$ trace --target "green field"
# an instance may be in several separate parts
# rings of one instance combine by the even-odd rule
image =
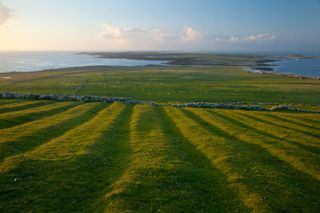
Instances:
[[[216,67],[169,67],[108,67],[75,68],[58,71],[35,72],[27,73],[6,73],[0,74],[0,92],[8,91],[12,92],[29,93],[27,92],[50,94],[69,94],[130,97],[134,99],[145,100],[151,100],[159,102],[183,102],[196,101],[219,102],[232,102],[243,101],[248,102],[310,104],[320,104],[320,80],[306,79],[302,80],[273,74],[257,74],[241,71],[241,67],[230,67],[226,66]]]
[[[0,212],[226,212],[319,212],[320,206],[320,114],[304,113],[163,107],[147,105],[135,105],[95,103],[2,99],[0,103]],[[259,102],[261,106],[268,108],[280,103],[290,103],[299,108],[314,110],[320,110],[320,81],[313,79],[300,79],[271,74],[258,74],[245,72],[236,66],[205,67],[177,66],[151,67],[89,67],[25,73],[0,73],[0,92],[90,95],[117,97],[130,97],[137,100],[152,100],[161,103],[176,103],[196,101],[219,102]]]
[[[146,105],[132,105],[96,103],[0,100],[0,212],[239,212],[320,212],[320,115],[308,113],[264,112],[252,111],[158,107]],[[76,74],[60,79],[63,84],[80,75],[85,75],[91,82],[95,79],[103,78],[103,72]],[[36,82],[57,82],[59,76],[20,82],[18,89]],[[86,88],[81,92],[97,91],[93,84]],[[65,86],[66,91],[72,92],[75,85]],[[302,87],[311,89],[306,84],[313,83],[317,86],[317,82],[307,81]],[[107,94],[115,83],[106,87]],[[183,72],[185,76],[192,76],[192,72]],[[39,83],[39,90],[46,85]],[[296,80],[286,79],[294,84]],[[291,88],[286,84],[285,89]]]

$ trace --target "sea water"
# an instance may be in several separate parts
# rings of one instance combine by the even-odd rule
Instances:
[[[320,77],[320,59],[284,59],[286,60],[282,60],[270,63],[270,64],[274,66],[272,67],[274,71],[282,73],[293,74],[302,75],[300,76],[316,77]]]
[[[39,71],[43,70],[73,67],[94,66],[137,66],[156,65],[160,65],[166,63],[163,61],[138,60],[120,59],[110,59],[98,57],[91,55],[82,54],[78,54],[74,52],[0,52],[0,72],[14,72]]]

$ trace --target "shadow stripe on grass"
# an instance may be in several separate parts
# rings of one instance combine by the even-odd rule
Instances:
[[[130,158],[130,163],[122,175],[111,186],[110,190],[106,195],[104,201],[106,205],[105,212],[120,212],[124,211],[141,212],[152,212],[165,210],[169,206],[170,191],[164,187],[175,175],[171,173],[181,163],[177,157],[172,154],[167,144],[166,138],[160,128],[158,121],[159,117],[155,114],[154,108],[148,105],[135,105],[130,123],[130,146],[132,150],[132,154]],[[170,192],[174,195],[174,190]]]
[[[50,116],[58,113],[68,109],[70,106],[74,105],[74,103],[66,102],[57,102],[59,103],[54,103],[47,106],[41,106],[36,108],[24,110],[19,111],[15,112],[0,114],[0,130],[5,128],[9,128],[14,126],[23,124],[32,121],[40,119],[44,117]]]
[[[6,171],[9,169],[11,169],[27,159],[37,160],[58,161],[65,160],[69,158],[76,158],[81,155],[85,155],[89,146],[93,144],[97,140],[124,108],[124,105],[115,103],[107,107],[106,107],[97,113],[90,117],[90,118],[74,128],[71,128],[62,135],[51,140],[43,144],[28,152],[24,153],[20,155],[16,155],[8,158],[0,165],[0,171]],[[101,103],[99,107],[101,107]]]
[[[29,109],[34,107],[46,105],[52,103],[49,101],[24,101],[22,102],[15,102],[4,107],[0,107],[0,114],[8,112],[13,112],[15,111]]]
[[[0,135],[5,136],[0,138],[0,150],[4,150],[0,154],[0,159],[1,159],[30,150],[55,138],[76,126],[80,125],[83,122],[91,118],[97,111],[101,109],[102,105],[98,103],[89,103],[91,104],[71,105],[70,108],[72,108],[58,114],[27,123],[17,126],[11,128],[0,130]]]
[[[307,136],[311,140],[320,140],[320,130],[318,135],[312,132],[310,132],[309,128],[307,131],[305,127],[299,125],[299,126],[293,123],[286,121],[285,121],[277,116],[272,114],[264,114],[252,112],[248,113],[243,113],[239,112],[239,114],[255,120],[261,122],[274,126],[275,128],[278,127],[277,130],[282,129],[280,130],[286,131],[290,130],[294,132],[298,133],[304,136],[305,140]]]
[[[255,116],[250,115],[237,111],[237,113],[231,112],[224,112],[223,115],[228,115],[232,117],[234,116],[238,118],[238,120],[243,120],[247,122],[246,128],[247,128],[259,133],[259,134],[267,137],[272,138],[278,141],[284,141],[283,145],[290,144],[293,146],[300,148],[304,153],[309,152],[310,154],[319,155],[320,153],[320,144],[315,143],[318,139],[311,138],[306,135],[302,135],[295,131],[283,128],[275,127],[267,121],[260,119]],[[255,126],[250,125],[253,121],[257,125],[253,125]],[[241,124],[241,121],[240,123],[233,119],[235,123]],[[243,121],[241,125],[245,125]],[[223,116],[222,114],[219,115]]]
[[[319,119],[307,118],[297,118],[297,119],[301,120],[300,119],[304,121],[313,123],[318,126],[319,124],[320,126],[320,117]],[[292,117],[294,117],[293,115]]]
[[[241,201],[232,189],[227,185],[229,184],[226,176],[220,171],[213,166],[209,158],[204,154],[198,150],[196,148],[180,131],[172,119],[168,115],[162,107],[159,110],[160,124],[168,140],[168,142],[176,154],[183,162],[186,171],[188,171],[186,174],[181,176],[181,180],[187,180],[190,185],[189,190],[194,190],[194,197],[189,197],[189,199],[178,200],[176,201],[184,203],[185,208],[180,212],[185,212],[186,208],[190,212],[199,212],[199,208],[204,212],[247,212],[250,210],[245,207]]]
[[[266,150],[264,150],[261,146],[249,142],[243,139],[240,139],[239,134],[245,134],[245,130],[236,131],[227,125],[216,119],[216,116],[204,110],[194,109],[190,109],[188,110],[184,110],[188,116],[196,121],[204,127],[206,127],[209,131],[214,132],[230,140],[230,145],[234,147],[234,162],[247,174],[246,177],[248,184],[253,184],[252,187],[257,188],[274,212],[293,211],[304,211],[311,212],[318,208],[317,202],[320,205],[320,199],[317,195],[320,182],[309,176],[296,170],[294,167],[280,161]],[[297,202],[298,199],[304,202]],[[307,195],[309,199],[305,199]]]
[[[253,143],[259,145],[268,151],[273,155],[289,164],[299,171],[309,175],[315,179],[320,180],[320,175],[318,166],[316,162],[318,161],[318,155],[310,152],[305,151],[298,147],[292,144],[290,144],[282,140],[276,140],[270,137],[265,137],[264,133],[261,129],[257,129],[257,124],[251,121],[246,120],[244,117],[239,117],[235,114],[229,114],[230,112],[223,111],[219,110],[210,110],[210,114],[211,113],[218,117],[222,118],[226,121],[228,121],[228,125],[233,128],[251,129],[251,132],[247,131],[246,134],[240,134],[241,132],[238,133],[237,136],[246,138]]]
[[[6,173],[0,174],[1,179],[0,186],[0,194],[1,200],[5,200],[6,205],[0,208],[3,212],[39,212],[100,212],[105,206],[101,203],[101,199],[105,193],[108,186],[119,177],[127,164],[130,153],[129,140],[129,126],[132,109],[132,105],[124,105],[125,109],[121,111],[107,127],[102,123],[101,127],[97,124],[98,120],[110,120],[116,112],[112,112],[114,108],[105,109],[97,118],[97,112],[93,114],[96,118],[95,122],[93,117],[87,121],[83,121],[93,125],[91,128],[97,127],[103,130],[102,134],[86,147],[86,153],[79,155],[75,152],[72,158],[67,152],[68,157],[54,160],[41,160],[36,155],[36,160],[31,156],[27,158],[16,167]],[[81,140],[86,140],[93,131],[87,131],[87,136]],[[72,146],[72,143],[66,140],[61,143]],[[12,177],[18,177],[17,183],[12,181]],[[82,127],[86,128],[86,124],[82,122]],[[121,106],[115,108],[123,108]]]
[[[227,201],[217,199],[219,195],[218,191],[212,192],[219,187],[214,188],[214,180],[210,171],[202,171],[192,162],[193,166],[190,166],[191,162],[186,162],[186,154],[182,153],[178,154],[177,149],[169,140],[174,138],[169,138],[162,123],[163,116],[168,117],[157,108],[149,106],[135,106],[130,125],[130,142],[132,149],[131,161],[123,174],[111,187],[105,198],[106,212],[186,212],[199,212],[199,208],[206,212],[211,212],[217,209],[217,203],[224,203]],[[246,209],[238,202],[237,209]],[[207,189],[211,182],[214,189]],[[225,206],[224,210],[234,208]],[[229,193],[228,198],[233,197]],[[214,175],[218,177],[219,173]],[[206,165],[208,170],[209,165]]]
[[[232,147],[230,146],[228,141],[224,138],[209,131],[201,126],[193,120],[188,117],[180,110],[176,108],[169,107],[165,109],[169,116],[174,122],[184,136],[186,138],[195,146],[197,150],[203,153],[211,162],[213,167],[217,169],[226,176],[230,188],[233,189],[239,198],[247,208],[254,212],[263,212],[270,211],[270,206],[268,206],[261,195],[255,190],[248,185],[245,180],[245,173],[239,173],[232,163],[233,153]]]
[[[0,107],[2,107],[8,104],[19,102],[20,100],[15,99],[11,100],[5,99],[0,99]]]
[[[282,114],[282,113],[277,115],[278,118],[283,120],[284,121],[306,127],[313,130],[320,131],[320,116],[319,118],[319,122],[317,123],[313,121],[303,117],[298,118],[294,116],[291,115],[293,114]],[[284,117],[285,115],[285,119]]]
[[[0,104],[1,102],[2,104],[0,106],[0,110],[2,109],[6,109],[18,107],[31,104],[35,102],[36,101],[30,100],[23,100],[19,99],[13,100],[6,100],[0,99]],[[9,101],[7,102],[2,103],[4,101]]]
[[[308,131],[320,131],[320,128],[315,125],[313,125],[307,121],[300,122],[303,121],[301,120],[298,122],[288,116],[286,116],[283,114],[277,113],[279,114],[264,114],[266,113],[262,114],[271,118],[279,120],[286,123],[293,124],[297,127],[295,128],[299,128],[298,131],[300,128],[305,129]],[[316,135],[316,137],[320,137],[320,135]],[[283,117],[284,116],[286,117]]]
[[[93,117],[91,119],[72,129],[71,129],[64,134],[38,147],[34,150],[28,154],[28,157],[34,160],[60,160],[77,157],[80,155],[86,155],[88,147],[95,143],[101,136],[108,128],[125,108],[124,104],[114,103],[100,111]]]

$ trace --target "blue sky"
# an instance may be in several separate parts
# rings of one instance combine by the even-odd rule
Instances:
[[[320,52],[320,0],[160,0],[25,0],[0,0],[0,50],[176,50],[235,51],[310,51]]]

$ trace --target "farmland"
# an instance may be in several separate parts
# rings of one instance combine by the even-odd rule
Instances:
[[[320,81],[313,79],[298,79],[279,75],[242,72],[240,67],[221,66],[209,67],[169,66],[148,67],[89,67],[22,73],[0,73],[0,92],[102,96],[132,98],[136,100],[155,101],[165,105],[157,106],[138,104],[44,100],[0,99],[0,212],[187,212],[305,212],[318,212],[320,205],[320,114],[314,113],[188,108],[173,107],[166,104],[200,101],[228,103],[240,101],[250,105],[257,104],[268,109],[275,105],[288,103],[295,107],[316,111],[320,111]]]
[[[186,212],[284,212],[318,212],[320,205],[320,114],[300,113],[186,108],[162,107],[155,107],[148,105],[128,105],[120,104],[18,100],[0,100],[0,212]],[[40,81],[48,79],[43,77]]]
[[[154,1],[140,0],[109,1],[97,0],[86,1],[44,0],[0,0],[0,213],[320,213],[320,0],[299,1],[255,0]]]
[[[219,66],[215,67],[163,66],[165,67],[95,67],[73,68],[40,72],[18,73],[4,73],[0,74],[0,92],[40,93],[45,94],[93,95],[115,97],[130,97],[137,100],[150,100],[163,103],[172,102],[185,102],[196,101],[219,102],[235,102],[239,101],[250,102],[277,103],[310,104],[320,104],[320,81],[312,79],[303,79],[303,80],[272,74],[262,74],[250,73],[242,71],[240,67]]]

